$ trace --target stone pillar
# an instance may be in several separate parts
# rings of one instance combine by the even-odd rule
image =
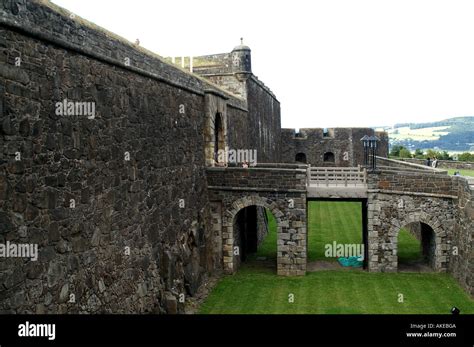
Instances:
[[[305,275],[306,271],[307,257],[307,239],[306,216],[306,198],[292,198],[294,204],[294,208],[288,207],[287,214],[290,220],[282,220],[278,227],[278,233],[277,274],[287,276]]]

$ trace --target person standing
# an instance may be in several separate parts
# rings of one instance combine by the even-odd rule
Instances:
[[[426,166],[431,166],[431,159],[429,156],[426,161]]]

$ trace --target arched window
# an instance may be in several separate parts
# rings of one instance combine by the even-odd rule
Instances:
[[[217,113],[215,118],[214,127],[214,157],[215,163],[225,163],[224,152],[225,148],[223,147],[225,146],[224,133],[221,114]]]
[[[298,162],[303,163],[307,163],[306,154],[304,153],[297,153],[295,157],[295,161]]]
[[[335,157],[334,153],[330,152],[326,152],[325,154],[324,152],[323,161],[326,162],[330,162],[334,163],[335,161]]]

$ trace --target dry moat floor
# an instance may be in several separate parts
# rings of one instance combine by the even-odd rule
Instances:
[[[399,261],[402,265],[403,271],[396,273],[369,273],[363,270],[342,268],[335,259],[329,259],[324,256],[324,245],[336,241],[340,243],[360,243],[362,238],[360,204],[356,202],[310,202],[309,209],[308,257],[310,262],[307,267],[313,271],[301,277],[284,277],[276,275],[276,229],[273,217],[269,215],[270,232],[255,255],[242,265],[236,274],[222,277],[199,308],[199,313],[208,314],[449,314],[453,305],[461,310],[461,314],[474,313],[474,302],[449,274],[426,272],[427,267],[422,264],[419,242],[405,230],[401,231],[399,238]]]

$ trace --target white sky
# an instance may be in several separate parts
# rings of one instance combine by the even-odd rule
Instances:
[[[52,0],[57,4],[131,41],[139,38],[142,46],[164,56],[199,55],[229,52],[240,43],[240,36],[252,50],[252,71],[274,92],[282,105],[282,127],[380,126],[403,122],[433,121],[456,116],[474,116],[474,1],[370,0],[237,0]]]

